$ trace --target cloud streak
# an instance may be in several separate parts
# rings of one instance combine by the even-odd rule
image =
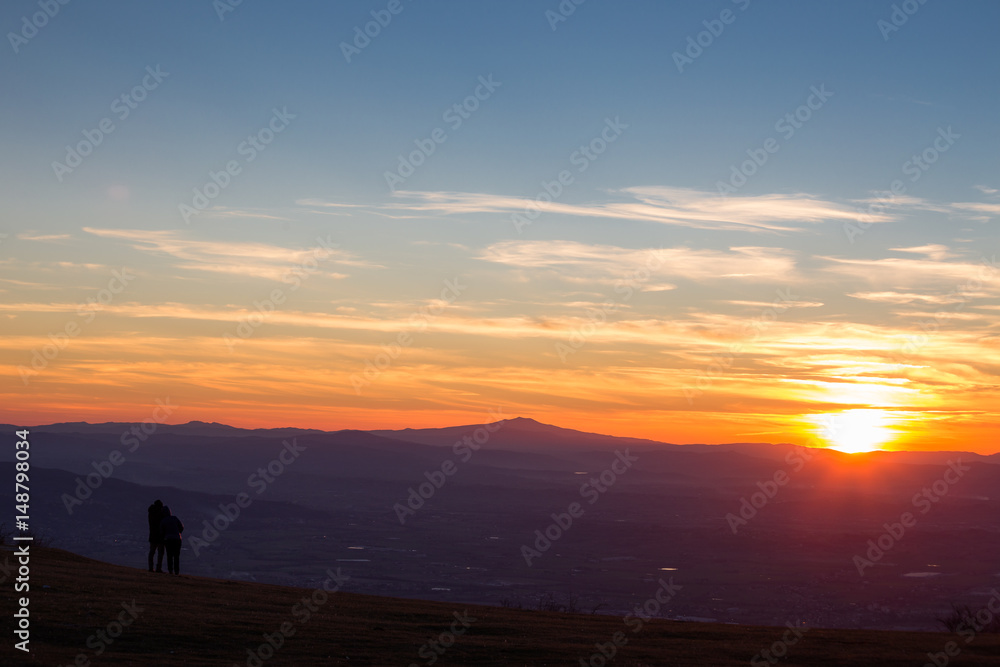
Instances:
[[[178,268],[284,281],[294,267],[316,257],[315,249],[293,249],[264,243],[207,241],[186,238],[183,232],[147,230],[114,230],[83,227],[84,231],[102,237],[124,241],[139,251],[170,256],[179,261]],[[372,267],[369,263],[360,260],[351,253],[338,249],[328,250],[324,248],[325,261],[332,261],[341,265],[359,267]],[[321,273],[330,278],[344,278],[347,274],[330,272]]]
[[[568,272],[578,276],[597,276],[603,279],[619,278],[647,266],[651,274],[666,277],[682,278],[698,282],[711,282],[726,279],[789,281],[796,277],[796,267],[792,251],[776,248],[748,246],[731,248],[727,251],[688,248],[630,249],[607,245],[586,244],[573,241],[505,241],[490,245],[478,257],[487,261],[525,269],[547,269]]]
[[[858,214],[844,206],[806,194],[721,197],[716,193],[688,188],[657,186],[623,188],[612,193],[627,200],[584,205],[541,201],[536,198],[479,193],[398,191],[395,196],[405,201],[385,206],[391,210],[456,215],[479,213],[521,213],[534,210],[543,212],[586,217],[640,221],[704,229],[773,232],[801,231],[805,224],[831,220],[854,220]],[[875,216],[879,221],[891,219],[888,215]]]

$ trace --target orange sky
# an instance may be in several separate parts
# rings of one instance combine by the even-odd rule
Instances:
[[[871,3],[730,3],[740,20],[695,58],[676,58],[715,16],[700,3],[645,3],[641,17],[612,3],[590,3],[556,25],[536,3],[473,3],[408,11],[357,54],[340,48],[354,26],[371,25],[370,8],[343,2],[310,3],[307,13],[277,9],[281,3],[248,3],[218,21],[206,1],[120,11],[114,3],[92,3],[16,46],[0,73],[5,104],[0,136],[0,420],[11,423],[143,420],[167,397],[178,406],[171,420],[331,429],[442,426],[485,421],[491,409],[571,428],[677,442],[824,441],[847,450],[877,446],[998,452],[1000,419],[1000,139],[993,45],[998,6],[983,3],[973,14],[943,2],[890,35],[877,26],[889,10]],[[826,416],[844,413],[842,429],[826,436]],[[197,40],[177,40],[197,25]]]

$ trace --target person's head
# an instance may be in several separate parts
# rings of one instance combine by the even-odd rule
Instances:
[[[167,506],[163,506],[162,510],[164,517],[171,516],[171,512],[169,507]]]
[[[158,499],[153,503],[153,506],[159,508],[163,506],[162,500]]]

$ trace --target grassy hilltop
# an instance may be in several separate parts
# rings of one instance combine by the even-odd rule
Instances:
[[[607,664],[626,666],[655,665],[748,665],[757,654],[788,635],[786,628],[650,620],[636,633],[618,617],[529,611],[370,596],[339,592],[324,596],[309,589],[162,574],[93,561],[59,549],[31,548],[31,655],[15,651],[9,633],[0,652],[0,663],[16,665],[124,664],[133,665],[414,665],[454,665],[579,665],[620,632],[629,640]],[[789,649],[779,665],[877,665],[881,667],[921,665],[956,637],[945,634],[811,629]],[[951,665],[1000,665],[1000,635],[981,635],[963,648]],[[15,594],[9,580],[2,589],[3,609],[15,609]],[[281,646],[269,657],[265,635]],[[440,643],[450,643],[452,629],[456,634],[454,643],[445,650]],[[443,654],[428,643],[436,639]],[[1,556],[13,560],[9,548]]]

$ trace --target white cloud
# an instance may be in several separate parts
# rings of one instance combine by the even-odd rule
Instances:
[[[902,248],[892,248],[893,251],[924,255],[933,260],[938,261],[957,257],[958,255],[954,253],[946,246],[939,244],[930,244],[921,246]]]
[[[881,285],[892,285],[898,288],[920,286],[934,293],[945,291],[962,290],[980,281],[996,281],[1000,279],[994,266],[985,258],[980,263],[936,261],[929,259],[888,258],[873,260],[843,259],[832,257],[819,257],[831,263],[825,270],[837,274],[846,275],[867,281],[872,284]]]
[[[180,260],[179,268],[228,274],[258,277],[281,281],[288,277],[295,267],[324,256],[329,261],[343,265],[367,267],[371,265],[359,260],[352,254],[335,248],[331,251],[319,246],[306,249],[292,249],[263,243],[245,242],[202,241],[185,238],[181,232],[173,231],[138,230],[110,230],[85,227],[84,231],[103,237],[118,239],[128,242],[135,248],[144,252],[165,254]],[[342,273],[320,272],[328,277],[337,278],[347,277]]]
[[[828,220],[854,220],[858,214],[844,206],[806,194],[721,197],[717,193],[686,188],[648,186],[627,188],[614,192],[630,199],[626,201],[605,202],[586,205],[538,201],[534,198],[480,193],[398,191],[393,195],[405,201],[384,207],[396,211],[448,214],[544,212],[578,216],[641,221],[706,229],[757,231],[799,231],[803,223],[812,223]],[[888,216],[874,215],[876,221],[889,220]]]
[[[974,219],[983,220],[987,220],[994,216],[1000,216],[1000,203],[981,203],[969,202],[967,203],[955,203],[951,205],[955,208],[964,211],[971,211],[975,213],[982,213],[988,215],[974,216]]]
[[[859,299],[877,302],[896,304],[904,304],[916,302],[921,302],[933,304],[945,305],[959,302],[963,300],[962,296],[957,294],[951,295],[924,294],[909,292],[905,292],[884,291],[882,292],[860,292],[848,294],[848,296]]]
[[[69,234],[44,234],[32,232],[21,232],[16,235],[17,239],[24,240],[42,242],[62,241],[71,240],[72,236]]]
[[[233,209],[217,206],[202,212],[208,216],[226,218],[255,218],[268,219],[282,221],[291,221],[286,217],[251,211],[237,209]]]
[[[700,282],[729,278],[748,278],[754,280],[791,280],[797,272],[791,251],[778,248],[756,247],[735,247],[725,251],[683,248],[631,249],[605,245],[593,245],[570,241],[504,241],[489,246],[479,257],[484,260],[529,269],[555,269],[571,272],[577,276],[598,276],[602,278],[627,279],[638,271],[648,269],[651,276],[678,277]]]

